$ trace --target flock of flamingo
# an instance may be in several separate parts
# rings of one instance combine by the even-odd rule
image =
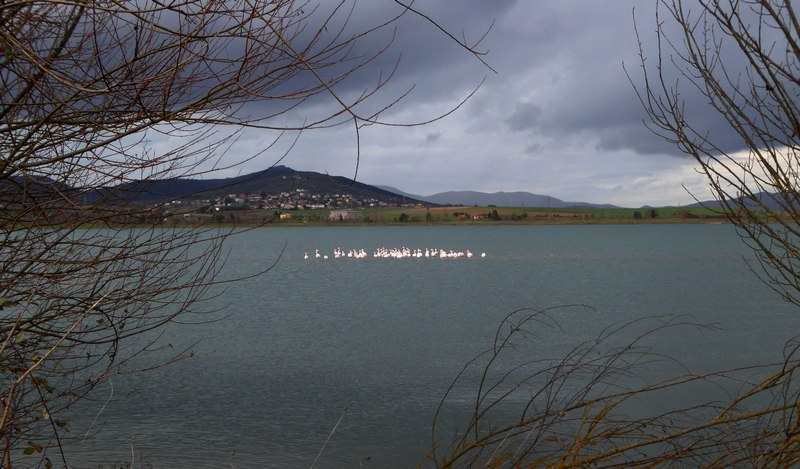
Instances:
[[[471,258],[476,255],[469,250],[463,251],[446,250],[437,248],[415,249],[411,249],[406,247],[396,248],[385,248],[381,247],[372,252],[372,258],[437,258],[441,259],[454,258]],[[333,259],[349,258],[352,259],[361,259],[369,257],[367,251],[363,249],[351,249],[346,252],[338,247],[333,250],[332,255]],[[315,255],[311,256],[306,251],[303,258],[307,260],[312,258],[320,260],[328,260],[330,257],[326,254],[321,254],[319,249],[315,249]],[[484,252],[480,254],[481,259],[486,257],[486,253]]]

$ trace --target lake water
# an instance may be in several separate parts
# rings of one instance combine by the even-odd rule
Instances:
[[[121,462],[152,463],[157,467],[310,467],[325,444],[315,467],[413,467],[431,445],[431,421],[441,398],[465,362],[491,345],[497,327],[507,314],[521,307],[542,308],[566,304],[586,304],[594,309],[572,308],[555,314],[565,331],[544,331],[529,353],[553,355],[593,336],[610,324],[646,316],[689,315],[694,321],[719,323],[723,330],[670,329],[653,339],[653,345],[671,354],[695,371],[780,358],[784,341],[800,332],[800,313],[755,279],[743,259],[753,257],[729,225],[655,225],[529,226],[268,228],[249,231],[230,240],[225,276],[252,272],[276,262],[274,268],[263,276],[230,285],[216,303],[228,317],[209,324],[171,327],[166,340],[176,348],[197,341],[195,358],[144,374],[115,377],[98,394],[99,404],[82,418],[94,423],[95,437],[69,447],[68,455],[82,467]],[[372,250],[383,246],[487,252],[486,259],[313,259],[315,248],[330,256],[334,248]],[[454,425],[470,412],[470,389],[466,389],[447,406],[445,425]]]

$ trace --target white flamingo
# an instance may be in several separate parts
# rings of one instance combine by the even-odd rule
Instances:
[[[449,250],[434,248],[417,248],[413,249],[405,246],[388,248],[384,247],[375,248],[372,254],[373,258],[392,258],[396,259],[409,258],[420,258],[425,257],[445,259],[446,258],[460,258],[462,257],[471,258],[477,255],[470,250],[462,251]],[[340,246],[333,249],[333,259],[346,258],[359,259],[369,257],[368,252],[364,249],[351,249],[345,252]],[[314,255],[316,259],[321,259],[328,260],[329,256],[320,253],[319,249],[315,249]],[[307,250],[302,257],[306,260],[310,258]],[[480,252],[480,258],[487,258],[486,252]]]

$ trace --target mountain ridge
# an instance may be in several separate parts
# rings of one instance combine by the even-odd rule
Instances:
[[[231,193],[260,193],[275,194],[300,190],[323,194],[340,193],[394,202],[400,202],[405,198],[401,195],[341,176],[336,176],[308,171],[299,171],[280,165],[268,169],[230,178],[199,179],[177,178],[152,181],[135,181],[105,189],[110,192],[122,194],[126,197],[133,198],[140,202],[155,202],[173,199],[202,199],[218,197]],[[410,203],[423,203],[414,198]]]
[[[404,192],[390,186],[376,186],[414,199],[441,205],[484,206],[524,207],[547,208],[564,208],[579,207],[602,208],[618,208],[617,206],[606,204],[596,204],[584,202],[567,202],[554,197],[521,191],[488,193],[476,191],[447,191],[426,196]]]
[[[180,199],[200,200],[233,194],[276,194],[297,191],[324,194],[342,194],[374,199],[399,205],[412,204],[546,208],[621,208],[613,205],[582,202],[569,202],[550,196],[521,191],[488,193],[468,190],[442,192],[426,196],[406,192],[391,186],[371,185],[343,177],[309,171],[299,171],[280,165],[263,170],[234,177],[205,179],[174,178],[151,181],[132,181],[113,186],[99,187],[72,187],[47,177],[34,175],[14,176],[0,182],[0,200],[9,201],[24,197],[82,200],[86,202],[150,204]],[[774,210],[782,210],[780,202],[774,194],[762,193],[756,196],[766,206]],[[714,199],[682,206],[688,208],[697,207],[720,208],[720,203]],[[757,208],[753,201],[745,205]]]
[[[195,199],[219,196],[228,193],[249,193],[264,192],[272,194],[303,189],[311,192],[328,193],[340,192],[397,203],[426,203],[438,205],[487,206],[507,206],[549,208],[587,207],[596,208],[618,208],[613,205],[582,202],[566,202],[554,197],[520,191],[487,193],[475,191],[451,191],[425,196],[405,192],[390,186],[371,185],[344,177],[308,171],[298,171],[283,165],[278,165],[264,170],[229,178],[200,179],[176,178],[153,181],[135,181],[100,190],[99,193],[124,194],[123,198],[132,198],[139,202],[155,202],[173,199],[191,198]]]

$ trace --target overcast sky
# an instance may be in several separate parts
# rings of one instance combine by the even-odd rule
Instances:
[[[654,43],[654,1],[611,0],[605,1],[579,0],[419,0],[414,4],[459,37],[463,32],[469,40],[477,38],[494,21],[494,25],[480,49],[488,51],[485,59],[496,73],[445,38],[434,26],[419,18],[406,18],[397,24],[397,36],[389,52],[347,86],[356,90],[377,78],[379,70],[388,71],[399,56],[401,64],[392,84],[380,99],[391,99],[414,83],[413,93],[381,117],[386,121],[399,123],[423,121],[451,109],[485,78],[485,82],[465,105],[444,119],[425,126],[408,128],[373,125],[362,129],[358,180],[367,184],[392,186],[407,192],[424,195],[453,190],[502,191],[526,191],[567,200],[628,206],[689,204],[694,201],[687,189],[702,199],[709,198],[703,178],[695,172],[693,163],[644,127],[644,114],[622,64],[639,80],[638,48],[634,28],[634,13],[647,48]],[[305,132],[281,164],[297,169],[352,177],[356,168],[356,139],[351,125],[325,130]],[[377,22],[395,8],[390,0],[357,4],[356,25]],[[250,148],[264,147],[273,136],[251,131],[239,141],[236,151],[246,154]],[[277,160],[285,144],[237,169],[241,173],[263,169]]]

